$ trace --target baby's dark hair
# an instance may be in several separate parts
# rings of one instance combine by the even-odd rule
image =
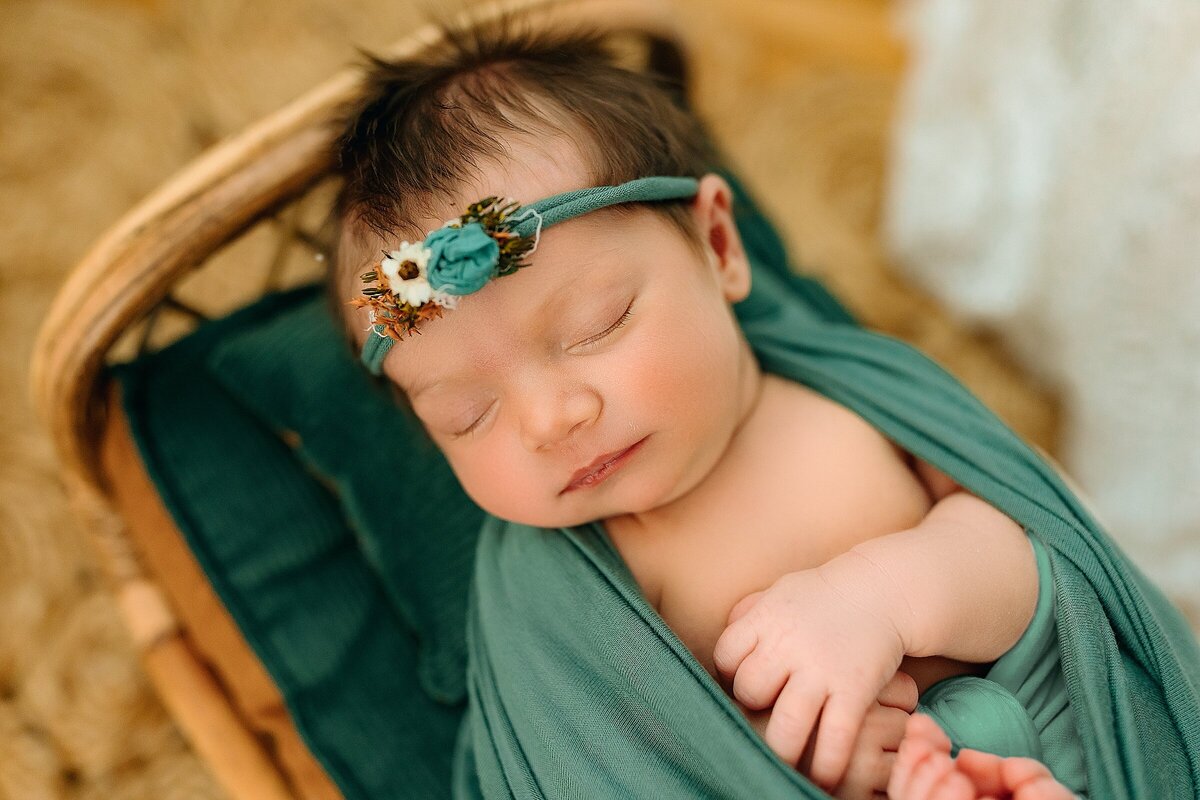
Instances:
[[[414,221],[434,214],[432,199],[450,194],[470,178],[480,158],[502,159],[506,155],[505,136],[566,136],[575,144],[589,172],[589,185],[613,185],[650,175],[701,176],[717,167],[717,158],[701,122],[686,107],[681,87],[659,74],[623,68],[603,33],[592,30],[536,30],[511,14],[487,25],[466,26],[441,22],[445,42],[412,58],[387,59],[363,52],[369,62],[361,95],[346,111],[344,131],[336,142],[336,171],[344,178],[334,208],[341,235],[329,277],[330,295],[340,307],[339,317],[349,325],[345,302],[362,260],[379,251],[357,243],[423,238]],[[679,202],[639,204],[665,216],[699,250],[699,241],[687,206]],[[629,206],[614,206],[619,214]]]

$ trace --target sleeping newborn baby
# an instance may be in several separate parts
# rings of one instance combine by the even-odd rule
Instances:
[[[347,328],[367,367],[388,381],[444,455],[467,494],[484,510],[502,519],[550,529],[599,520],[651,604],[781,758],[839,797],[877,797],[900,774],[892,796],[975,796],[980,783],[952,759],[927,778],[930,748],[911,748],[913,763],[897,767],[897,754],[920,695],[956,676],[982,674],[1021,639],[1034,615],[1040,580],[1034,548],[1018,524],[888,440],[862,418],[804,385],[762,371],[731,308],[751,290],[750,266],[734,220],[732,187],[715,173],[700,125],[651,80],[611,65],[591,37],[506,37],[463,43],[429,62],[377,63],[340,144],[345,183],[337,205],[342,231],[331,285],[346,309]],[[1041,764],[1029,762],[1038,779],[1007,788],[1029,797],[1058,797],[1065,791]]]

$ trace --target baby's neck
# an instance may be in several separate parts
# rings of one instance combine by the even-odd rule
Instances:
[[[743,340],[743,345],[738,384],[738,418],[724,446],[722,453],[708,473],[684,493],[662,505],[644,511],[622,514],[606,519],[603,524],[610,530],[618,526],[626,530],[654,530],[674,519],[680,518],[701,489],[710,483],[710,478],[720,471],[720,467],[733,447],[751,426],[749,424],[759,412],[762,406],[761,402],[766,381],[763,373],[749,345]]]

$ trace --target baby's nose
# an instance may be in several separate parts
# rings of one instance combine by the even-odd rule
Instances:
[[[563,392],[545,392],[532,399],[526,404],[522,422],[522,436],[526,447],[532,452],[553,449],[572,439],[576,433],[586,428],[598,417],[602,404],[600,397],[595,391],[585,387],[577,387]]]

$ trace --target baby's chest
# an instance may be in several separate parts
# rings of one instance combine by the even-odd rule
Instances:
[[[928,512],[929,499],[922,485],[903,461],[903,453],[857,415],[823,398],[785,396],[775,399],[777,420],[758,420],[761,439],[752,435],[726,456],[719,470],[667,529],[650,532],[645,541],[627,544],[621,551],[663,618],[710,673],[714,673],[711,654],[733,606],[746,595],[768,587],[785,573],[815,567],[865,540],[916,525]]]

